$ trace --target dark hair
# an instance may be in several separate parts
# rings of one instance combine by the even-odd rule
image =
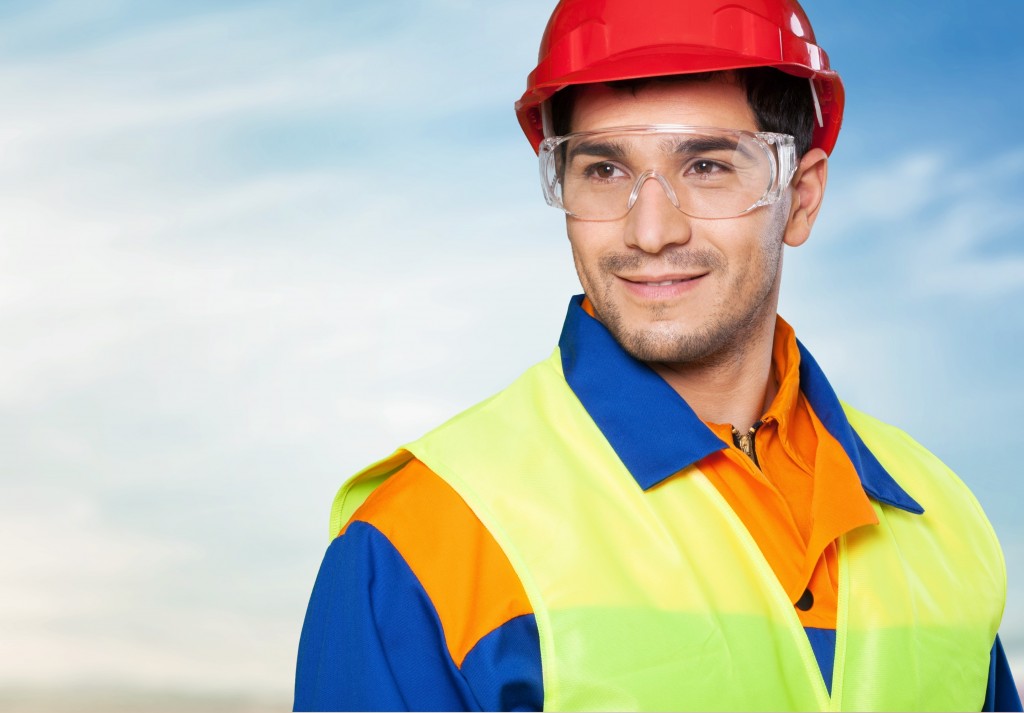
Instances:
[[[760,131],[788,134],[794,136],[797,158],[801,157],[810,149],[815,123],[815,113],[808,80],[768,67],[757,67],[744,69],[613,81],[605,84],[613,89],[634,92],[652,83],[709,82],[734,75],[746,91],[748,102]],[[574,85],[557,92],[551,99],[553,125],[556,135],[569,134],[573,106],[578,87],[583,85]]]

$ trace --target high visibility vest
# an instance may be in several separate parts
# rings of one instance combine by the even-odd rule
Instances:
[[[971,492],[940,461],[902,432],[849,408],[848,421],[884,467],[926,510],[921,516],[873,501],[880,524],[855,529],[838,540],[839,591],[835,661],[831,696],[826,689],[812,649],[791,602],[744,525],[698,468],[693,465],[645,492],[639,487],[566,383],[557,351],[506,389],[356,476],[341,488],[332,511],[332,531],[336,533],[370,492],[414,456],[421,460],[460,494],[505,552],[523,584],[534,610],[539,634],[546,710],[979,710],[985,698],[990,654],[1005,601],[1005,564],[995,534]]]

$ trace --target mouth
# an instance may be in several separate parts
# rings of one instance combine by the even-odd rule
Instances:
[[[655,282],[651,281],[643,282],[639,282],[639,284],[644,284],[648,286],[655,287],[660,287],[669,286],[680,283],[690,281],[697,278],[685,278],[681,279],[659,281]]]
[[[697,289],[701,279],[707,276],[707,272],[696,274],[640,275],[618,276],[627,292],[643,302],[673,300],[680,299]]]
[[[694,281],[704,276],[707,273],[702,273],[697,275],[685,276],[679,276],[651,277],[641,276],[631,277],[619,276],[624,280],[633,284],[651,287],[667,287],[678,284]]]

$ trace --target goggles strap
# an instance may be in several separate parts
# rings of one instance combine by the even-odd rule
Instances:
[[[541,103],[540,109],[543,137],[546,138],[551,137],[555,135],[553,117],[550,99]]]
[[[817,92],[815,86],[813,78],[809,78],[809,82],[816,116],[819,127],[823,128],[824,126],[822,112]]]

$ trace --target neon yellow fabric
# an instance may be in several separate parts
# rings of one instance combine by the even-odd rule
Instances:
[[[510,387],[361,474],[341,489],[331,519],[336,533],[373,486],[413,454],[458,491],[502,547],[522,581],[535,612],[541,646],[546,709],[551,710],[789,710],[979,710],[985,696],[989,655],[1005,600],[1005,572],[997,541],[973,497],[946,467],[901,432],[851,410],[851,423],[889,472],[925,506],[923,517],[875,503],[881,525],[861,528],[840,539],[840,599],[833,695],[828,695],[808,641],[789,600],[748,532],[708,480],[693,466],[646,492],[638,487],[564,381],[558,352],[532,369]]]

